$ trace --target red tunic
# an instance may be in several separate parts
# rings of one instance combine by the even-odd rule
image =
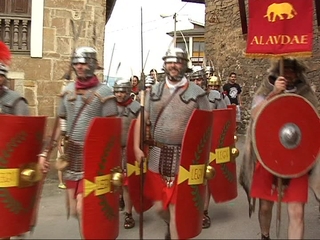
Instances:
[[[251,197],[263,199],[271,201],[277,201],[278,199],[277,182],[277,178],[268,171],[258,162],[257,162],[253,177],[251,189]],[[298,178],[288,179],[288,185],[283,186],[284,188],[284,194],[281,202],[297,202],[306,203],[308,200],[308,173]],[[284,182],[287,180],[283,180]]]
[[[166,184],[162,177],[159,173],[155,173],[149,170],[148,170],[145,177],[145,183],[144,190],[146,197],[153,201],[162,201],[163,205],[163,209],[165,210],[168,208],[169,204],[175,204],[176,202],[176,193],[177,195],[176,187],[177,183],[176,181],[177,179],[174,181],[173,186],[169,188]]]

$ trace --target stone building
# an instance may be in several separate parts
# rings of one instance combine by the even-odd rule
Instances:
[[[104,31],[106,22],[110,16],[116,0],[2,0],[0,3],[0,14],[1,24],[0,39],[8,45],[12,53],[12,58],[9,76],[10,80],[10,87],[18,91],[28,99],[31,115],[43,115],[48,116],[48,133],[51,129],[59,101],[58,95],[65,81],[63,77],[69,69],[71,57],[74,48],[84,45],[95,47],[98,53],[98,59],[100,66],[103,66]]]
[[[205,52],[206,58],[212,60],[217,74],[221,77],[222,81],[226,81],[230,72],[236,72],[238,76],[238,83],[242,86],[243,90],[242,97],[244,105],[241,130],[244,132],[250,116],[250,109],[252,98],[254,92],[260,84],[261,80],[266,77],[266,71],[269,66],[269,59],[263,59],[247,58],[243,55],[246,48],[246,41],[242,33],[239,9],[238,0],[182,0],[186,2],[192,2],[205,4]],[[320,98],[320,44],[319,33],[316,21],[316,17],[314,15],[314,33],[313,54],[313,58],[306,58],[306,64],[309,68],[308,72],[308,76],[314,87],[319,100]]]

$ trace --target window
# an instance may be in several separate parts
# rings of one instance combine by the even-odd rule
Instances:
[[[7,44],[12,52],[30,52],[30,45],[31,23],[31,0],[0,0],[0,40]]]
[[[186,44],[183,42],[177,42],[176,45],[177,48],[181,48],[182,50],[186,51]]]
[[[204,57],[205,47],[204,38],[195,38],[197,37],[193,38],[193,51],[192,56],[195,57]]]

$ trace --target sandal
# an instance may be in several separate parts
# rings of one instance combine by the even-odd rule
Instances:
[[[204,212],[202,226],[203,229],[209,228],[211,225],[211,220],[208,214],[208,212],[206,209]]]
[[[132,213],[125,213],[124,228],[126,229],[130,229],[134,227],[135,226],[135,222],[132,216]]]

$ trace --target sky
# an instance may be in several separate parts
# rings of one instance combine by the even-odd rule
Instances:
[[[153,67],[160,73],[164,62],[161,60],[173,39],[165,33],[174,31],[174,25],[173,14],[177,12],[177,21],[176,26],[177,30],[192,29],[193,25],[188,20],[188,18],[204,24],[205,12],[205,8],[204,4],[188,3],[177,0],[117,0],[111,16],[106,26],[105,31],[104,68],[104,75],[108,75],[109,72],[111,77],[119,77],[128,78],[133,75],[140,75],[142,68],[144,64],[144,73],[148,74]],[[143,48],[143,65],[141,59],[141,10],[142,8]],[[159,15],[168,16],[164,18]]]

